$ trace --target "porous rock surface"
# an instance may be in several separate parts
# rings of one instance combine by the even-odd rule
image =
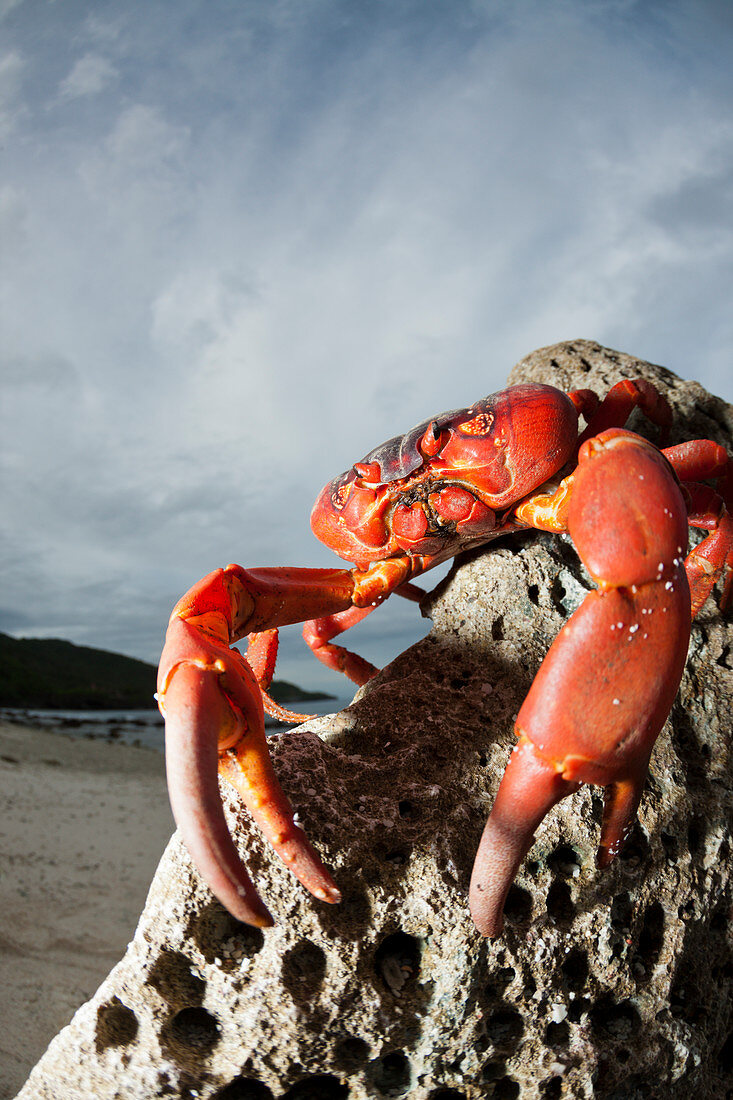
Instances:
[[[506,932],[492,943],[477,935],[466,908],[473,854],[513,742],[512,719],[551,640],[591,586],[568,540],[531,533],[503,540],[462,560],[424,605],[434,631],[382,672],[344,713],[305,724],[273,746],[278,771],[311,838],[332,867],[345,899],[340,906],[323,905],[306,894],[265,848],[233,795],[227,793],[228,817],[278,926],[263,933],[233,921],[198,880],[176,836],[162,859],[136,933],[123,960],[51,1045],[20,1094],[21,1100],[194,1097],[204,1100],[323,1100],[401,1097],[429,1100],[685,1097],[722,1100],[733,1086],[731,887],[733,629],[711,598],[695,625],[681,691],[655,749],[636,828],[622,856],[604,873],[595,869],[602,791],[586,787],[560,804],[543,823],[508,900]],[[582,340],[536,351],[514,368],[509,382],[533,380],[605,393],[618,378],[645,376],[666,393],[675,411],[674,440],[703,436],[731,446],[732,408],[668,371]]]

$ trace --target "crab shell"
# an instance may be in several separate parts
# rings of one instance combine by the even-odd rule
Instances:
[[[365,569],[371,562],[403,554],[448,557],[470,542],[488,538],[493,527],[501,526],[499,514],[558,473],[573,455],[577,439],[577,409],[569,397],[551,386],[529,383],[492,394],[470,407],[449,411],[417,425],[404,435],[394,437],[368,453],[348,471],[328,483],[320,493],[310,517],[314,534],[344,559]]]

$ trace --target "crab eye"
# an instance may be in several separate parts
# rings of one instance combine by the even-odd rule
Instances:
[[[431,421],[419,442],[419,448],[423,455],[428,458],[434,457],[442,450],[446,443],[448,438],[448,433],[440,429],[436,421]]]
[[[379,464],[375,462],[367,463],[357,462],[353,468],[358,477],[367,482],[376,483],[381,483],[382,474]]]

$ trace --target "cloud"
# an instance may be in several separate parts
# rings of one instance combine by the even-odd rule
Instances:
[[[93,199],[105,205],[111,210],[122,208],[143,218],[166,211],[168,217],[180,214],[187,190],[183,160],[190,136],[189,127],[169,122],[160,107],[137,103],[123,109],[115,120],[112,128],[103,141],[101,149],[96,149],[83,158],[79,166],[79,177]]]
[[[108,87],[117,78],[117,71],[107,58],[99,54],[87,53],[76,61],[68,75],[61,83],[59,87],[59,98],[63,100],[69,100],[81,97],[96,95]]]

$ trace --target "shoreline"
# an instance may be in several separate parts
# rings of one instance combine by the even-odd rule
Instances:
[[[153,749],[106,740],[81,739],[0,718],[0,857],[4,871],[0,879],[0,1012],[4,1025],[0,1033],[0,1100],[15,1096],[50,1042],[92,994],[122,956],[133,935],[155,870],[175,827],[168,803],[163,755]]]
[[[90,742],[111,742],[152,750],[161,756],[164,752],[165,733],[163,717],[157,708],[140,709],[124,708],[117,710],[59,710],[52,708],[21,708],[2,706],[0,710],[0,726],[24,729]],[[324,694],[320,697],[304,700],[302,704],[307,712],[302,714],[304,721],[311,714],[318,716],[343,710],[351,701],[351,695],[339,696]],[[265,730],[268,735],[281,734],[298,723],[282,721],[265,713]],[[287,708],[300,706],[297,700],[282,705]]]

